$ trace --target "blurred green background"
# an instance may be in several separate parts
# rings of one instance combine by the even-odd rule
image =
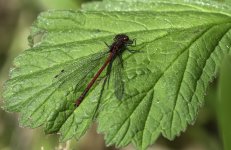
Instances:
[[[2,93],[2,85],[8,78],[8,74],[13,60],[19,53],[28,48],[27,36],[29,35],[30,30],[30,26],[40,12],[50,9],[79,9],[82,2],[88,2],[90,1],[82,0],[0,0],[0,93]],[[41,128],[34,129],[22,128],[18,126],[18,114],[7,113],[0,108],[0,150],[67,150],[71,149],[76,150],[114,150],[117,148],[111,147],[106,147],[104,143],[103,136],[96,133],[96,125],[93,125],[92,127],[82,139],[78,141],[74,139],[65,143],[58,143],[58,135],[45,135]],[[149,150],[222,150],[222,140],[221,140],[216,119],[217,85],[216,81],[210,84],[211,85],[207,93],[205,107],[202,108],[194,125],[189,127],[187,131],[173,141],[168,141],[161,137],[158,140]],[[130,145],[122,150],[133,150],[134,148]],[[1,104],[3,100],[1,95],[0,100]]]

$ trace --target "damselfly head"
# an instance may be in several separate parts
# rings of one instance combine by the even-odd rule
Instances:
[[[129,45],[133,44],[133,40],[130,40],[128,36],[125,34],[117,34],[114,39],[114,41],[120,41],[124,43],[124,44],[128,44]]]
[[[114,39],[114,41],[125,41],[123,42],[129,41],[129,37],[127,35],[123,34],[117,34]]]

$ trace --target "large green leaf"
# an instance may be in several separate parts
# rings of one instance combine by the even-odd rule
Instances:
[[[60,132],[62,141],[68,140],[74,136],[78,139],[82,136],[93,121],[97,119],[99,131],[105,134],[105,139],[108,145],[114,144],[118,147],[122,147],[132,142],[139,149],[145,149],[157,139],[160,134],[171,140],[181,132],[186,130],[187,125],[194,123],[199,109],[203,102],[208,85],[216,75],[221,61],[226,54],[230,53],[230,46],[231,10],[229,5],[210,2],[194,1],[190,2],[178,1],[154,1],[148,0],[144,1],[126,0],[119,2],[115,0],[85,5],[82,11],[50,11],[42,13],[33,25],[29,40],[32,47],[24,52],[15,59],[10,79],[6,84],[4,95],[4,110],[20,113],[20,125],[33,128],[43,125],[46,133],[53,133]],[[82,82],[81,77],[81,69],[89,65],[80,62],[88,56],[107,49],[104,42],[111,43],[114,36],[119,33],[127,33],[131,39],[137,38],[136,50],[141,48],[142,52],[133,54],[124,52],[125,90],[125,96],[121,101],[117,100],[113,91],[113,76],[108,88],[104,91],[102,99],[99,99],[102,83],[98,82],[89,93],[81,105],[75,109],[73,103],[80,94],[98,68],[97,66]],[[60,79],[53,78],[64,68],[71,70]],[[76,89],[76,84],[81,84],[81,89]]]

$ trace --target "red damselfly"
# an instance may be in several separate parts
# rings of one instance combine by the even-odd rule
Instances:
[[[104,81],[109,81],[112,68],[113,66],[114,72],[114,77],[115,95],[117,99],[121,100],[124,94],[124,81],[122,80],[123,76],[123,64],[122,53],[126,50],[127,50],[132,53],[134,53],[138,51],[136,50],[130,50],[128,47],[133,45],[134,43],[136,46],[135,39],[129,39],[129,37],[125,34],[119,34],[114,37],[114,42],[110,45],[106,44],[109,50],[109,51],[104,52],[100,52],[89,56],[81,60],[77,61],[73,64],[71,66],[77,65],[78,69],[77,68],[78,72],[74,71],[70,72],[70,71],[66,73],[68,76],[72,76],[72,74],[78,76],[78,79],[76,79],[77,83],[77,88],[83,85],[82,84],[82,83],[88,74],[92,72],[95,68],[101,64],[102,65],[94,75],[87,85],[82,93],[75,101],[75,106],[78,107],[94,84],[104,70],[106,69],[106,76]],[[65,73],[66,69],[62,69],[60,73],[61,74]],[[104,63],[99,63],[101,59],[102,59],[105,58]],[[56,75],[55,78],[64,78],[62,77],[58,77],[61,75]],[[104,85],[103,83],[103,89],[104,87],[105,83]]]

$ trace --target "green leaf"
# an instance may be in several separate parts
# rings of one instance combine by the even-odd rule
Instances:
[[[230,99],[231,95],[230,91],[231,87],[231,82],[230,78],[231,74],[231,59],[230,55],[226,57],[225,58],[222,65],[221,70],[219,84],[219,98],[217,104],[218,115],[218,119],[220,127],[220,131],[223,139],[224,149],[224,150],[228,150],[231,148],[231,144],[229,141],[231,135],[230,128],[229,129],[230,125],[231,122],[229,118],[230,118],[230,112],[231,114],[230,107],[231,104]]]
[[[191,1],[152,1],[126,0],[118,2],[114,0],[85,5],[82,11],[49,11],[41,14],[33,25],[29,40],[32,47],[24,52],[14,60],[14,66],[4,92],[4,110],[20,113],[20,125],[33,128],[43,126],[46,133],[61,133],[61,140],[65,141],[75,136],[78,140],[92,123],[97,119],[99,131],[105,134],[105,140],[108,145],[114,144],[118,147],[123,147],[132,142],[139,149],[145,149],[155,141],[161,134],[168,139],[172,140],[182,132],[186,130],[188,124],[194,124],[199,108],[203,105],[204,97],[208,85],[216,75],[222,59],[230,52],[231,9],[229,5],[213,2]],[[124,67],[125,96],[121,101],[117,100],[114,94],[114,78],[112,77],[108,88],[104,90],[101,101],[99,97],[103,82],[98,82],[88,94],[81,105],[76,110],[73,104],[99,67],[96,63],[91,65],[93,70],[83,81],[81,72],[88,64],[80,61],[88,56],[107,49],[104,42],[111,43],[117,33],[125,33],[132,39],[136,38],[137,44],[133,49],[142,49],[141,53],[131,54],[127,52],[123,53]],[[57,79],[55,77],[60,74],[64,67],[69,71]]]

